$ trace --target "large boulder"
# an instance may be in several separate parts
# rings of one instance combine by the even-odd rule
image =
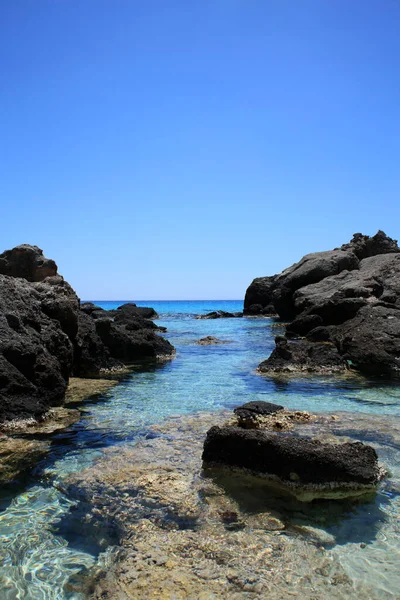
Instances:
[[[383,474],[379,466],[375,449],[360,442],[339,444],[330,444],[306,438],[272,433],[268,431],[229,426],[214,426],[208,431],[204,446],[202,458],[204,468],[223,466],[244,469],[269,480],[272,485],[293,494],[300,500],[309,501],[316,497],[322,498],[356,496],[375,489]]]

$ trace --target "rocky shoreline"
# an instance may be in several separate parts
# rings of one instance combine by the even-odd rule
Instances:
[[[156,334],[159,329],[149,318],[157,316],[153,309],[139,308],[132,304],[123,305],[117,310],[108,312],[89,303],[82,304],[71,286],[57,273],[57,263],[44,257],[42,250],[35,246],[22,245],[0,254],[0,424],[9,421],[32,419],[39,421],[44,418],[50,408],[63,405],[69,377],[93,378],[116,373],[135,361],[163,359],[174,355],[174,348],[167,340]]]
[[[247,289],[244,304],[244,314],[274,314],[287,324],[285,337],[279,336],[276,340],[276,347],[270,356],[260,364],[259,371],[264,374],[305,372],[326,373],[354,369],[367,376],[400,376],[400,249],[396,241],[387,236],[380,230],[373,238],[357,233],[349,243],[330,251],[307,254],[301,260],[278,275],[256,278]]]

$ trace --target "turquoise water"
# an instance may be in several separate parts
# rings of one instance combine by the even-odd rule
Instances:
[[[48,456],[39,464],[30,480],[17,492],[4,492],[0,503],[0,569],[1,599],[81,600],[79,593],[68,591],[65,585],[74,574],[94,566],[98,560],[99,547],[64,528],[65,517],[74,507],[74,503],[58,489],[59,482],[70,473],[83,469],[101,454],[102,448],[133,441],[146,434],[148,426],[169,416],[233,407],[250,400],[261,399],[312,412],[347,412],[390,417],[388,423],[398,423],[400,416],[400,388],[382,380],[367,382],[357,377],[315,377],[270,379],[256,375],[255,370],[260,361],[267,357],[274,346],[274,338],[281,330],[280,324],[268,318],[249,318],[197,320],[193,316],[215,310],[238,311],[242,309],[242,301],[143,301],[136,304],[154,307],[160,316],[156,323],[167,327],[166,336],[177,349],[176,359],[147,369],[138,368],[111,390],[82,407],[82,417],[79,423],[51,437],[52,445]],[[368,442],[379,444],[380,454],[397,474],[399,462],[399,447],[389,433],[372,431],[367,434]],[[383,506],[382,520],[396,518],[397,492],[385,487],[374,502]],[[214,335],[231,343],[214,346],[199,346],[195,341],[207,335]],[[352,521],[359,528],[367,517],[365,509],[360,509]],[[115,308],[122,302],[96,302],[105,309]],[[346,534],[342,533],[342,544],[346,545]]]

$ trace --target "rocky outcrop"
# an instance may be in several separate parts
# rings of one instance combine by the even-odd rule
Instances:
[[[343,272],[358,270],[360,266],[360,261],[373,256],[396,253],[400,251],[395,240],[390,239],[383,231],[378,231],[376,235],[371,237],[355,233],[351,242],[331,251],[312,253],[305,256],[297,263],[285,270],[281,274],[270,277],[256,278],[246,291],[244,307],[246,313],[251,305],[258,304],[264,307],[272,303],[278,315],[284,320],[293,319],[300,311],[294,304],[294,295],[296,291],[309,285],[317,283],[329,277],[337,275]]]
[[[282,319],[291,321],[286,328],[286,337],[291,338],[307,337],[307,341],[279,342],[271,357],[259,366],[262,372],[307,370],[318,371],[318,363],[322,372],[341,370],[345,366],[355,368],[368,375],[399,375],[400,370],[400,250],[396,241],[386,236],[381,230],[373,237],[355,234],[350,243],[332,251],[309,254],[279,275],[266,279],[265,286],[269,288],[264,301],[272,301],[277,312]]]
[[[110,314],[90,303],[84,304],[81,310],[79,299],[71,287],[57,272],[57,266],[55,262],[44,257],[42,250],[35,246],[21,245],[0,255],[0,423],[17,419],[41,419],[51,407],[63,404],[68,378],[73,374],[83,377],[95,377],[108,370],[115,370],[132,361],[153,359],[172,355],[174,350],[168,341],[156,334],[157,326],[142,315],[156,315],[153,309],[141,309],[129,304]]]

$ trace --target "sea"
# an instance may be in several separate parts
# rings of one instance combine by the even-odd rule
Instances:
[[[155,322],[168,330],[163,334],[176,348],[176,358],[153,366],[139,367],[126,376],[113,388],[81,406],[81,420],[65,430],[50,435],[51,449],[28,478],[13,488],[0,491],[0,600],[87,600],[86,596],[67,585],[76,574],[94,568],[99,559],[98,550],[76,532],[71,532],[62,527],[66,515],[75,508],[76,502],[63,491],[62,481],[70,474],[85,469],[101,456],[104,449],[141,440],[150,426],[172,416],[231,409],[250,400],[266,400],[293,409],[322,413],[349,413],[384,420],[385,428],[361,430],[359,439],[374,445],[390,473],[389,484],[382,487],[368,505],[360,505],[333,527],[343,558],[354,577],[376,579],[382,591],[382,598],[400,598],[400,531],[399,522],[400,462],[400,441],[391,428],[400,424],[400,387],[385,379],[366,380],[360,377],[316,376],[270,378],[256,374],[257,365],[270,354],[274,347],[274,338],[282,332],[283,324],[272,318],[251,317],[204,320],[194,318],[216,310],[234,312],[243,310],[243,301],[237,300],[165,301],[134,301],[139,306],[152,306],[160,316]],[[195,342],[210,334],[230,343],[202,347]],[[362,558],[353,559],[353,548],[359,548],[365,529],[367,549]],[[91,300],[106,310],[114,309],[128,300],[114,301]]]

